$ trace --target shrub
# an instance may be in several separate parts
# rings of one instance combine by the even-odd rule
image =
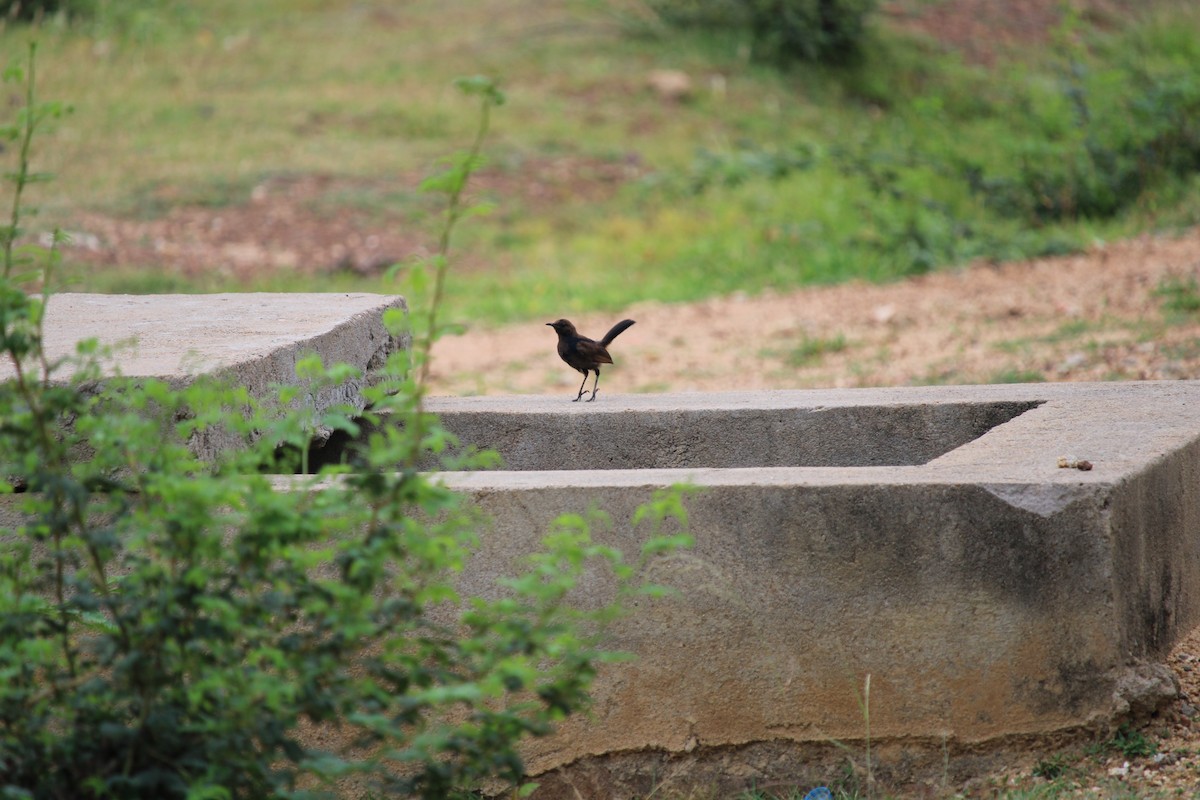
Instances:
[[[971,186],[995,211],[1039,225],[1077,219],[1110,219],[1137,203],[1147,192],[1170,181],[1190,178],[1200,172],[1200,82],[1191,70],[1164,70],[1154,74],[1129,73],[1096,77],[1090,84],[1086,70],[1076,64],[1062,86],[1063,102],[1070,105],[1075,124],[1071,132],[1061,138],[1022,147],[1016,168],[1010,173],[984,176],[983,171],[970,169],[965,174]],[[1105,96],[1106,84],[1116,84],[1116,96]]]
[[[422,408],[422,385],[407,351],[394,352],[366,393],[373,434],[357,456],[363,472],[328,466],[319,477],[272,479],[281,450],[301,463],[315,425],[358,433],[354,409],[336,409],[317,421],[295,408],[305,393],[355,377],[352,369],[307,359],[299,365],[297,386],[281,389],[277,405],[258,401],[241,388],[203,379],[179,390],[160,382],[100,378],[96,344],[83,342],[73,358],[53,364],[42,347],[41,324],[48,296],[29,296],[19,286],[33,271],[48,283],[57,253],[19,247],[22,191],[32,178],[28,156],[34,131],[56,108],[34,103],[31,53],[26,107],[5,134],[18,144],[12,223],[3,228],[3,274],[0,278],[0,352],[17,376],[0,384],[0,493],[14,493],[22,521],[0,532],[0,798],[273,798],[317,796],[339,778],[353,777],[374,792],[441,798],[489,779],[522,782],[521,738],[548,733],[556,721],[585,707],[596,668],[612,656],[601,648],[603,630],[632,593],[651,590],[619,552],[593,543],[584,517],[561,518],[520,573],[503,582],[492,599],[458,597],[453,576],[467,563],[481,520],[466,501],[411,467],[446,444],[448,435]],[[483,120],[473,148],[430,186],[450,198],[437,267],[439,292],[450,228],[465,210],[458,204],[486,129],[487,110],[503,98],[492,85],[475,80],[464,86],[483,101]],[[677,494],[665,493],[640,514],[653,528],[642,556],[646,559],[683,541],[660,533],[684,514]],[[581,611],[570,602],[583,571],[608,573],[615,589],[608,601]],[[197,459],[190,444],[211,436],[241,443],[207,463]],[[300,732],[320,728],[331,734],[319,747]],[[398,313],[384,320],[396,336],[407,323]]]
[[[849,62],[858,56],[866,31],[866,18],[875,6],[875,0],[750,0],[749,7],[756,52],[761,59],[777,63],[797,61],[836,64]]]
[[[796,62],[839,64],[851,61],[858,56],[864,43],[867,19],[876,6],[876,0],[749,0],[743,3],[730,0],[653,0],[651,5],[663,20],[677,26],[716,30],[740,30],[750,34],[754,56],[760,60],[781,65]]]
[[[98,34],[146,35],[152,30],[161,29],[164,22],[190,19],[195,10],[178,0],[0,0],[0,21],[8,20],[24,23],[40,23],[47,20],[61,20],[71,23],[82,23]]]
[[[0,17],[25,21],[33,21],[59,14],[88,17],[92,16],[97,11],[97,0],[0,0]]]

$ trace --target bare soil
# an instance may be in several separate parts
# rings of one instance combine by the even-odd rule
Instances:
[[[615,321],[626,316],[638,322],[610,346],[616,364],[603,370],[600,394],[624,392],[807,388],[1016,381],[1150,380],[1200,378],[1200,313],[1171,309],[1200,301],[1200,228],[1175,237],[1147,236],[1095,247],[1077,255],[998,265],[980,264],[888,284],[848,283],[752,297],[732,296],[683,305],[639,303],[618,314],[588,315],[573,320],[584,334],[599,338]],[[491,330],[471,329],[464,336],[444,338],[434,347],[433,392],[449,394],[572,393],[580,377],[557,359],[549,319]]]

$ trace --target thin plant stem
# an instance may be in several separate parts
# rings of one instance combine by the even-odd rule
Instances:
[[[437,317],[444,295],[449,253],[453,231],[465,212],[462,200],[469,178],[477,161],[490,126],[491,98],[485,95],[481,102],[480,120],[473,140],[461,164],[462,175],[449,194],[444,224],[439,236],[435,267],[434,288],[428,315],[428,327],[420,344],[420,369],[418,381],[419,392],[422,396],[427,383],[432,345],[437,337]]]
[[[12,176],[15,185],[10,215],[9,229],[4,238],[3,265],[3,274],[6,279],[11,276],[14,263],[13,250],[21,218],[22,200],[23,191],[29,180],[29,170],[30,152],[37,121],[36,107],[34,102],[36,42],[30,42],[25,91],[25,104],[21,129],[16,172]]]
[[[865,760],[866,778],[868,797],[873,799],[875,786],[871,750],[870,705],[870,694],[871,676],[869,672],[865,677],[863,695],[860,705],[865,727]]]

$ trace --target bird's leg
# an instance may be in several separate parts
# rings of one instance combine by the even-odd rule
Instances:
[[[584,392],[584,387],[586,383],[587,371],[584,371],[584,378],[582,382],[576,397],[573,401],[574,402],[579,400]]]
[[[593,390],[589,399],[587,402],[590,402],[594,400],[598,389],[598,381],[600,372],[598,368],[596,370],[595,379],[594,383]]]

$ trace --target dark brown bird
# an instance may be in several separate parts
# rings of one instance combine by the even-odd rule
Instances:
[[[573,324],[564,318],[547,324],[554,329],[558,336],[557,353],[569,366],[582,373],[584,377],[577,395],[574,401],[578,401],[583,395],[589,371],[595,371],[595,381],[589,402],[595,399],[600,371],[600,365],[613,363],[607,348],[616,337],[636,322],[628,318],[615,324],[601,340],[597,341],[579,334]]]

